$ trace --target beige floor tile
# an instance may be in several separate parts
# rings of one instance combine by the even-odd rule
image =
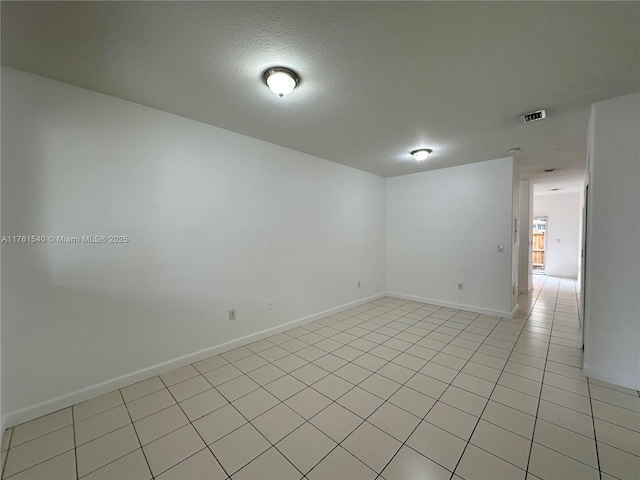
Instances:
[[[226,405],[194,421],[193,425],[206,443],[208,446],[246,423],[246,419],[231,405]]]
[[[449,386],[439,399],[441,401],[449,405],[464,411],[472,415],[476,416],[480,416],[487,402],[486,398],[472,393],[454,386]]]
[[[299,392],[307,387],[305,384],[290,375],[286,375],[264,386],[265,389],[282,401],[283,401]]]
[[[535,420],[535,416],[526,414],[520,411],[490,400],[482,414],[482,419],[492,423],[512,432],[529,439],[533,439],[533,435]]]
[[[598,452],[600,463],[600,467],[602,471],[621,479],[636,479],[640,478],[640,457],[598,442]]]
[[[451,384],[457,387],[487,398],[491,395],[495,384],[493,383],[475,376],[461,372],[454,380]]]
[[[376,373],[389,379],[393,380],[397,382],[404,383],[412,377],[415,373],[415,371],[397,364],[390,362],[378,370]]]
[[[263,366],[267,365],[267,361],[261,357],[257,355],[251,355],[237,361],[232,364],[240,370],[245,374]]]
[[[290,352],[284,349],[279,346],[275,346],[263,351],[257,354],[269,362],[274,362],[290,355]]]
[[[69,425],[73,424],[72,415],[72,411],[70,407],[19,425],[14,428],[10,446],[15,447],[21,444]]]
[[[239,377],[217,386],[217,390],[230,402],[231,402],[261,387],[246,375],[243,375]]]
[[[542,369],[532,367],[509,361],[504,367],[504,371],[530,379],[536,381],[541,382],[545,373]]]
[[[250,420],[251,420],[281,402],[279,400],[263,388],[260,388],[234,401],[233,406],[245,417]]]
[[[539,418],[536,423],[535,431],[533,441],[595,468],[598,468],[596,452],[596,447],[594,439],[580,435],[576,433],[545,421]]]
[[[302,424],[306,420],[299,415],[285,404],[282,403],[254,419],[252,422],[253,426],[259,430],[271,443],[275,444]]]
[[[359,387],[385,400],[395,393],[401,386],[401,384],[375,373],[373,374],[359,384]]]
[[[412,389],[408,387],[403,386],[387,400],[389,402],[395,405],[420,418],[424,417],[431,408],[435,404],[436,400]]]
[[[141,447],[132,425],[128,425],[96,439],[77,448],[76,452],[78,473],[80,477],[92,472]]]
[[[362,419],[337,403],[333,403],[309,420],[311,423],[336,442],[340,442],[345,438],[362,423]]]
[[[50,459],[10,477],[11,480],[76,480],[76,472],[75,451],[72,450]]]
[[[10,449],[5,463],[4,476],[8,477],[68,451],[74,449],[73,427],[69,426],[39,437]]]
[[[4,432],[0,432],[2,436],[2,440],[1,451],[7,451],[9,448],[10,443],[13,432],[13,428],[6,428]]]
[[[384,401],[380,398],[364,390],[359,387],[355,387],[337,400],[336,402],[363,418],[367,417],[377,409]]]
[[[131,423],[128,411],[124,404],[117,407],[96,415],[75,424],[75,440],[77,446],[81,445],[120,428]]]
[[[372,374],[372,372],[363,367],[357,365],[352,363],[350,363],[335,371],[334,374],[339,377],[357,386],[360,383]]]
[[[377,473],[372,470],[359,460],[344,449],[338,446],[307,474],[309,480],[340,480],[344,479],[355,480],[373,480],[377,477]]]
[[[233,480],[299,480],[302,475],[276,448],[272,447],[233,475]]]
[[[339,357],[331,354],[327,354],[313,361],[314,364],[320,367],[329,372],[333,372],[338,369],[345,365],[347,362]],[[362,365],[356,361],[360,359],[356,359],[355,363],[367,369],[366,365]]]
[[[178,405],[174,405],[168,408],[137,421],[134,425],[140,441],[143,446],[188,424],[189,421],[181,409]]]
[[[329,375],[329,372],[311,363],[308,363],[300,368],[291,372],[291,375],[301,381],[307,385],[311,385],[325,376]]]
[[[602,420],[640,432],[640,414],[627,409],[621,408],[595,399],[591,402],[593,409],[593,416]]]
[[[541,399],[538,412],[538,418],[589,437],[594,438],[594,427],[592,417],[547,401]]]
[[[531,456],[528,469],[534,475],[542,479],[582,480],[595,480],[599,479],[599,473],[597,469],[592,468],[585,464],[574,460],[566,456],[540,445],[533,443],[531,452]]]
[[[451,476],[451,472],[405,445],[401,447],[397,454],[381,473],[385,480],[448,480]]]
[[[299,470],[303,473],[307,473],[312,468],[337,445],[335,442],[311,424],[305,423],[296,430],[279,442],[276,446],[295,466]]]
[[[369,423],[364,422],[341,443],[341,446],[354,455],[369,467],[376,471],[381,471],[396,453],[402,444],[398,440]]]
[[[463,411],[448,405],[442,402],[437,402],[429,412],[425,418],[426,421],[466,441],[470,438],[474,428],[478,422],[478,418]]]
[[[189,457],[204,448],[205,444],[192,425],[187,425],[167,435],[162,437],[143,447],[144,452],[154,477]]]
[[[469,445],[465,451],[456,470],[456,474],[465,479],[492,480],[512,480],[525,479],[526,472],[509,463],[504,461],[485,451],[478,448],[473,445]]]
[[[535,397],[540,396],[541,390],[541,383],[507,372],[503,372],[498,382],[501,385]]]
[[[247,374],[251,379],[260,385],[263,386],[285,375],[287,373],[272,364],[267,364],[257,369],[252,371]]]
[[[164,389],[137,399],[127,404],[127,408],[131,417],[134,422],[147,416],[164,409],[176,403],[173,397],[167,389]]]
[[[194,363],[193,366],[202,374],[228,364],[228,363],[222,356],[216,355],[217,356],[210,357],[201,361]]]
[[[139,449],[122,457],[115,461],[106,465],[83,478],[83,480],[148,480],[152,478],[146,459],[141,449]]]
[[[329,398],[311,388],[307,388],[286,400],[286,404],[297,413],[306,419],[309,419],[328,406],[332,402]]]
[[[454,469],[464,449],[466,442],[451,434],[427,422],[422,422],[408,439],[406,444],[423,455],[449,470]]]
[[[640,457],[640,433],[633,430],[609,423],[596,418],[594,421],[598,441],[609,445]]]
[[[241,359],[254,354],[250,350],[244,347],[239,347],[232,350],[220,354],[224,359],[230,362],[234,362]]]
[[[389,434],[398,440],[404,442],[415,428],[421,421],[419,418],[392,404],[387,402],[385,403],[369,417],[367,421]]]
[[[432,398],[438,399],[444,392],[447,388],[448,384],[427,376],[420,373],[417,373],[404,385],[426,395]]]
[[[535,415],[538,407],[538,398],[527,395],[500,385],[496,385],[494,390],[490,398],[494,401],[531,415]]]
[[[320,380],[313,385],[313,389],[314,389],[333,400],[337,399],[354,387],[351,383],[337,376],[332,374]]]
[[[226,471],[232,475],[251,461],[263,453],[271,446],[267,440],[250,424],[245,425],[219,440],[210,446],[211,450]]]
[[[541,395],[541,399],[546,400],[587,415],[591,415],[591,404],[588,398],[571,392],[547,385],[543,385]]]
[[[529,455],[531,441],[525,438],[483,420],[480,420],[470,440],[470,443],[526,471]]]
[[[283,350],[287,355],[275,361],[273,361],[273,365],[285,372],[289,373],[309,363],[308,361],[296,355],[290,354]]]
[[[205,448],[169,469],[155,478],[159,480],[223,480],[227,478],[227,474],[220,465],[208,448]]]
[[[450,383],[455,378],[459,371],[435,363],[429,362],[419,371],[420,373],[436,379],[446,383]]]
[[[172,371],[162,375],[160,377],[164,384],[168,387],[200,375],[198,371],[191,365],[188,365],[181,368]]]
[[[198,394],[206,391],[212,388],[211,384],[202,376],[197,376],[169,387],[169,390],[177,402],[181,402]]]
[[[366,353],[354,360],[353,363],[366,369],[372,372],[376,371],[380,368],[388,363],[388,360]]]
[[[179,404],[191,422],[228,404],[227,400],[215,389],[211,389],[181,402]]]
[[[217,386],[243,375],[241,371],[231,364],[227,364],[205,373],[203,375],[213,386]]]
[[[118,406],[124,403],[123,398],[119,390],[117,390],[73,406],[73,416],[74,422],[78,422],[97,414]]]
[[[165,389],[165,386],[158,376],[156,376],[121,389],[122,396],[127,403],[160,390]]]

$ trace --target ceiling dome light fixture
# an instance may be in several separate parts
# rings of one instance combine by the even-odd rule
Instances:
[[[513,155],[518,154],[520,151],[521,150],[520,147],[515,147],[510,149],[509,148],[508,153],[509,153]]]
[[[282,67],[272,67],[265,71],[263,75],[263,79],[271,91],[282,98],[286,95],[290,94],[299,83],[300,80],[298,75],[292,70]]]
[[[425,160],[432,152],[432,150],[430,149],[418,149],[413,151],[412,150],[411,154],[417,161],[421,162]]]

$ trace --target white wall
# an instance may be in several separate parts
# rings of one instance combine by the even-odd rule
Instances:
[[[393,294],[476,311],[500,315],[511,315],[512,269],[512,213],[514,163],[512,158],[500,159],[387,179],[387,290]],[[497,253],[498,244],[504,245],[504,253]],[[456,290],[458,283],[464,283],[463,291]]]
[[[193,360],[190,354],[384,292],[386,237],[384,178],[170,114],[5,67],[2,71],[2,235],[129,235],[128,244],[2,244],[2,376],[3,414],[11,424],[148,376],[156,365],[161,370]],[[235,307],[238,320],[229,323],[226,312]],[[267,310],[267,300],[274,300],[273,310]]]
[[[534,217],[548,217],[547,230],[546,275],[559,276],[576,278],[578,273],[579,253],[580,218],[581,214],[580,199],[581,193],[574,192],[562,194],[535,195],[533,205]]]
[[[586,258],[585,307],[585,344],[584,371],[587,376],[639,390],[640,386],[640,145],[638,132],[640,132],[640,92],[596,103],[592,107],[589,131],[589,155]]]
[[[519,290],[523,293],[531,291],[533,287],[532,270],[532,235],[533,213],[533,189],[529,180],[520,180],[520,185],[519,226],[519,263],[518,268],[519,272],[518,277]]]

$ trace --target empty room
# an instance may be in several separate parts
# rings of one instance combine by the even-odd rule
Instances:
[[[169,1],[1,1],[1,117],[0,386],[1,480],[242,480],[475,480],[640,479],[640,2]]]

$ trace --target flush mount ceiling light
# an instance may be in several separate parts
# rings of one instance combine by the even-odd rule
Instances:
[[[411,154],[416,160],[421,162],[425,160],[432,152],[432,150],[430,149],[418,149],[413,151],[412,150]]]
[[[518,154],[520,151],[520,147],[516,147],[509,149],[508,152],[509,153],[513,155]]]
[[[299,83],[299,76],[292,70],[282,67],[274,67],[265,71],[263,75],[263,79],[271,91],[282,98],[284,96],[290,94]]]

